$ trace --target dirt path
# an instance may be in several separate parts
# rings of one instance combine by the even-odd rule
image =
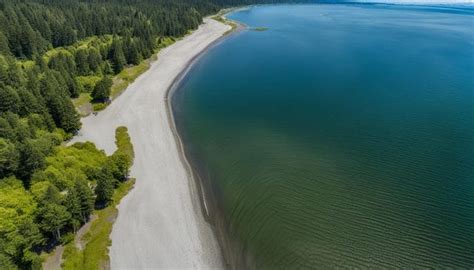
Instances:
[[[81,251],[84,249],[87,242],[82,239],[84,235],[88,232],[92,224],[98,217],[96,214],[93,214],[90,218],[90,220],[79,229],[76,233],[74,240],[76,248]]]
[[[61,270],[62,256],[62,255],[64,251],[64,246],[61,245],[56,247],[51,255],[50,254],[42,264],[43,270]]]

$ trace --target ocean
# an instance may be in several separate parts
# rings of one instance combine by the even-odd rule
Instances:
[[[187,156],[196,172],[205,183],[218,226],[224,227],[226,243],[233,243],[233,252],[239,251],[242,266],[259,269],[342,268],[474,268],[474,9],[470,6],[434,6],[370,4],[309,4],[305,5],[266,5],[249,7],[232,12],[228,17],[248,25],[249,29],[232,34],[214,46],[199,58],[181,82],[172,100],[178,130],[184,142]],[[264,31],[256,31],[251,27],[265,27]]]

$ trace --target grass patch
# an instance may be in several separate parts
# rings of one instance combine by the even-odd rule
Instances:
[[[113,223],[118,215],[118,211],[116,207],[124,196],[132,189],[136,179],[131,179],[121,184],[116,190],[115,190],[112,201],[109,206],[103,209],[94,211],[94,212],[98,217],[92,224],[90,230],[85,234],[84,239],[88,242],[82,251],[76,248],[74,241],[72,241],[66,245],[64,250],[62,268],[63,270],[92,269],[109,269],[109,261],[108,248],[111,244],[110,235]]]
[[[224,17],[224,16],[226,12],[221,12],[216,15],[210,18],[227,25],[231,26],[231,29],[230,29],[223,34],[224,36],[229,34],[236,30],[238,26],[239,25],[235,22]]]
[[[129,84],[134,82],[137,77],[142,74],[149,69],[151,60],[144,60],[140,64],[133,66],[128,67],[123,70],[113,78],[114,82],[111,89],[111,94],[112,100],[118,96],[127,88]]]
[[[91,97],[89,93],[81,93],[78,98],[71,99],[75,107],[78,108],[79,108],[85,104],[86,104],[91,101],[92,98]]]
[[[161,49],[171,45],[176,42],[176,41],[177,40],[172,37],[163,37],[159,39],[159,44],[156,53]]]
[[[91,103],[90,103],[92,99],[89,93],[81,93],[78,98],[71,99],[74,106],[78,112],[81,116],[86,116],[91,112],[92,108]]]
[[[119,151],[121,151],[131,158],[132,161],[134,157],[133,143],[132,145],[131,140],[131,139],[128,133],[128,129],[123,126],[116,128],[116,132],[115,136],[116,140],[115,142]]]
[[[107,106],[107,104],[105,103],[93,103],[92,105],[93,111],[97,112],[100,111],[104,110]]]

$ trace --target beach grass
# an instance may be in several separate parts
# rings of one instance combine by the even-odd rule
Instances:
[[[111,89],[111,98],[113,99],[117,97],[127,88],[129,84],[133,83],[139,76],[149,69],[151,62],[156,59],[156,55],[154,55],[148,59],[141,62],[140,64],[128,67],[123,70],[118,74],[114,77],[113,82]]]
[[[78,112],[80,116],[86,116],[90,113],[91,109],[91,103],[90,103],[92,99],[90,95],[90,93],[81,93],[79,96],[79,97],[72,99],[72,102],[74,106]]]
[[[216,15],[210,18],[227,25],[231,26],[231,29],[230,29],[223,34],[224,36],[229,34],[233,32],[238,28],[239,24],[236,22],[232,20],[227,19],[224,15],[228,13],[228,10],[223,10]]]
[[[75,107],[78,108],[91,101],[91,97],[89,93],[81,93],[79,96],[79,97],[72,99],[72,101]]]

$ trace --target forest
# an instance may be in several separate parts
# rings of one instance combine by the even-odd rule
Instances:
[[[108,102],[113,76],[121,72],[127,66],[136,65],[153,55],[164,39],[180,37],[199,26],[203,17],[212,14],[225,7],[260,2],[256,1],[210,0],[118,0],[102,1],[86,0],[82,1],[68,0],[0,0],[0,269],[41,269],[40,252],[61,242],[67,233],[73,233],[86,222],[94,208],[106,206],[112,195],[114,188],[127,179],[132,157],[129,150],[119,150],[110,157],[90,143],[78,143],[68,147],[64,144],[81,128],[80,117],[71,100],[86,92],[94,102]],[[123,148],[129,147],[125,141]]]

